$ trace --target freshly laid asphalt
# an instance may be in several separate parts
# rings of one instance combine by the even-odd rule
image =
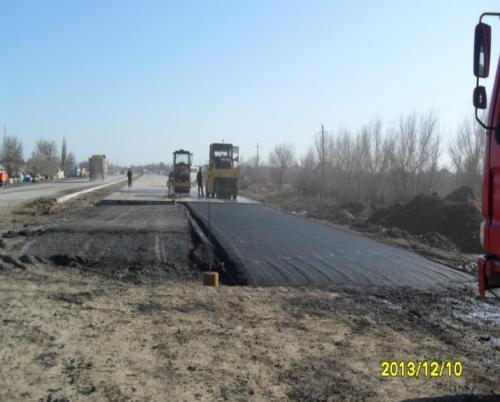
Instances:
[[[175,201],[186,205],[200,225],[208,229],[208,212],[210,207],[210,237],[222,252],[227,271],[241,284],[252,284],[258,286],[308,286],[312,287],[349,286],[405,286],[419,289],[454,287],[476,283],[472,276],[433,262],[417,254],[381,243],[356,234],[320,223],[280,212],[244,199],[226,202],[198,199],[196,193]],[[115,247],[122,248],[110,243],[115,237],[118,245],[126,244],[128,240],[138,244],[140,250],[157,255],[159,250],[164,250],[169,256],[172,252],[167,245],[176,243],[178,234],[163,233],[165,229],[159,229],[166,241],[128,239],[129,232],[141,228],[135,236],[142,236],[150,230],[154,236],[156,220],[166,219],[167,225],[172,225],[173,216],[166,213],[179,207],[163,205],[126,206],[126,204],[150,204],[171,203],[167,198],[165,176],[145,175],[135,181],[131,189],[125,187],[105,199],[111,204],[124,204],[101,206],[96,217],[88,216],[80,220],[78,225],[61,231],[60,239],[56,233],[47,233],[47,241],[40,245],[38,252],[75,255],[89,261],[95,258],[84,251],[94,249],[83,244],[79,237],[82,231],[95,233],[97,227],[113,232],[100,234],[105,240],[96,237],[96,242],[102,245],[102,257],[108,256]],[[64,185],[57,184],[36,185],[3,192],[1,198],[21,198],[52,194],[61,189],[88,186],[88,181],[68,182]],[[139,253],[131,253],[126,263],[146,259]],[[144,245],[151,241],[155,251],[151,251]],[[123,228],[123,220],[128,226]]]
[[[210,204],[210,230],[212,238],[223,248],[228,260],[228,264],[240,270],[244,270],[251,284],[259,286],[298,286],[327,287],[335,285],[348,286],[402,286],[421,289],[463,286],[474,281],[473,276],[433,262],[417,254],[381,243],[374,240],[320,223],[280,212],[260,205],[187,203],[188,208],[201,225],[207,228]]]

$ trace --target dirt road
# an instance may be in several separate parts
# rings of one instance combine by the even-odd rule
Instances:
[[[460,287],[466,284],[475,284],[472,276],[433,262],[414,253],[387,245],[347,231],[336,229],[326,225],[287,214],[258,205],[212,204],[211,209],[211,232],[226,256],[226,267],[235,271],[244,271],[248,278],[248,283],[260,286],[302,286],[327,287],[332,285],[353,286],[403,286],[422,289],[429,288]],[[206,228],[208,224],[208,204],[188,204],[192,213]]]
[[[498,302],[483,302],[466,292],[433,292],[402,289],[396,291],[340,289],[328,291],[275,288],[224,287],[217,289],[203,287],[197,282],[174,283],[160,279],[154,284],[137,284],[110,279],[69,268],[62,269],[36,263],[21,269],[4,267],[0,272],[0,376],[0,401],[207,401],[218,400],[241,401],[338,401],[401,401],[406,399],[450,395],[473,395],[466,401],[495,401],[500,393],[500,319]],[[449,360],[463,364],[462,377],[380,378],[381,364],[385,360]]]
[[[192,236],[183,205],[125,205],[97,205],[47,216],[48,221],[0,232],[0,401],[208,401],[217,400],[240,401],[338,401],[400,401],[416,398],[466,395],[467,401],[495,401],[500,395],[500,301],[496,299],[479,300],[468,287],[452,289],[436,288],[422,290],[406,287],[349,287],[333,285],[327,290],[275,287],[223,286],[217,289],[201,286],[200,273],[206,266],[207,250]],[[381,378],[381,361],[450,361],[463,367],[461,376],[450,375]]]

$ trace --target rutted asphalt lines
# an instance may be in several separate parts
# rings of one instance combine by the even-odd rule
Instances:
[[[292,216],[258,205],[218,204],[213,203],[211,207],[211,233],[217,252],[221,253],[227,269],[244,278],[246,283],[262,286],[300,286],[327,287],[335,285],[354,286],[403,286],[420,289],[449,287],[454,288],[473,282],[472,276],[430,261],[414,253],[383,244],[373,240],[345,231],[332,228],[323,224]],[[186,203],[192,215],[207,232],[208,218],[208,209],[207,204]]]

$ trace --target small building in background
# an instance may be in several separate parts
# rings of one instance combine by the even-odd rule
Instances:
[[[103,180],[107,174],[107,167],[108,169],[106,157],[105,155],[92,155],[89,159],[89,171],[90,181],[99,180]]]

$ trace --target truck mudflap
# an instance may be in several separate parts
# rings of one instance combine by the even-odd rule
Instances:
[[[486,256],[480,256],[477,261],[478,266],[478,270],[479,292],[481,297],[485,297],[486,290],[500,287],[500,260]]]

